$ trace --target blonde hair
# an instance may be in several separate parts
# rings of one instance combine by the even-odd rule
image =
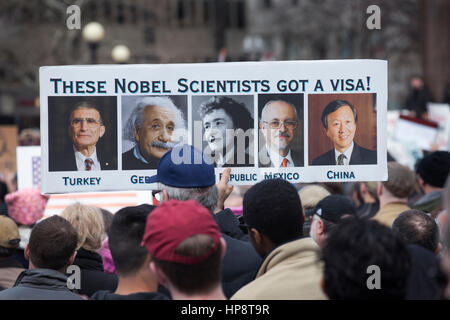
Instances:
[[[75,203],[65,208],[61,214],[61,216],[69,221],[77,231],[78,235],[77,251],[81,248],[91,251],[95,251],[99,249],[104,239],[104,227],[100,209],[96,207]]]
[[[320,200],[321,200],[331,194],[330,193],[330,192],[325,189],[324,187],[317,185],[311,185],[303,187],[298,193],[302,204],[303,209],[306,210],[314,208]]]

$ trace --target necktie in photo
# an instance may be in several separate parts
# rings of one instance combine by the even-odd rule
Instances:
[[[340,154],[338,157],[337,165],[344,165],[344,159],[346,159],[346,156],[344,154]]]
[[[91,170],[94,163],[92,159],[88,158],[86,159],[85,160],[85,167],[86,171],[90,171]]]
[[[281,167],[282,166],[283,167],[287,167],[288,159],[286,158],[285,157],[282,161]]]

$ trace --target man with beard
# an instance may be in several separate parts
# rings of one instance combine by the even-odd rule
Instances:
[[[259,167],[288,167],[303,166],[303,155],[291,149],[290,144],[293,140],[295,131],[298,126],[297,112],[295,108],[292,104],[282,100],[273,100],[266,103],[262,110],[259,126],[265,138],[266,144],[259,152]]]
[[[174,135],[176,129],[185,129],[185,123],[182,112],[175,105],[169,97],[146,97],[139,100],[135,108],[131,114],[124,129],[124,137],[134,142],[135,146],[126,152],[122,154],[122,170],[156,169],[160,159],[165,153],[174,147],[176,143]]]

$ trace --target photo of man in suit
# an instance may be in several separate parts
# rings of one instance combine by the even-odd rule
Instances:
[[[131,141],[134,146],[130,149],[122,154],[122,170],[133,170],[156,169],[160,159],[163,155],[177,144],[178,140],[175,136],[176,130],[185,129],[185,122],[183,113],[168,96],[151,96],[138,99],[134,108],[125,125],[123,132],[124,139]]]
[[[52,152],[49,167],[50,171],[89,171],[112,170],[117,170],[117,161],[115,155],[109,155],[100,151],[96,146],[106,133],[107,128],[102,119],[100,109],[93,103],[86,101],[80,101],[72,109],[70,113],[68,128],[68,136],[71,142],[69,146],[65,147],[58,152]]]
[[[321,116],[321,121],[326,133],[327,137],[333,142],[334,148],[312,160],[312,165],[348,165],[377,164],[377,155],[376,151],[370,150],[362,147],[354,142],[355,132],[356,134],[358,116],[355,107],[346,100],[333,100],[324,109]]]
[[[203,134],[204,140],[206,140],[209,148],[206,154],[211,154],[211,159],[213,159],[216,167],[242,167],[254,165],[253,148],[253,132],[248,132],[248,130],[253,128],[253,118],[251,114],[244,104],[230,97],[224,96],[213,96],[200,104],[199,110],[199,114],[202,120]]]
[[[304,166],[303,154],[292,149],[291,144],[294,139],[295,131],[301,129],[295,106],[290,102],[279,99],[280,100],[269,100],[264,106],[261,113],[261,117],[259,123],[259,127],[262,132],[265,139],[265,145],[259,150],[259,167],[289,167]]]

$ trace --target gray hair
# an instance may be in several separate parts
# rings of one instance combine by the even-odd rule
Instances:
[[[195,200],[207,209],[213,214],[215,209],[217,205],[218,197],[218,190],[216,185],[211,186],[202,188],[180,188],[167,186],[161,183],[160,182],[160,187],[162,190],[166,190],[169,197],[169,199],[176,200],[184,201],[189,200]]]
[[[156,96],[152,97],[145,97],[138,100],[136,106],[132,112],[123,129],[123,138],[136,143],[135,137],[134,130],[140,128],[144,119],[144,109],[147,107],[151,107],[158,106],[163,108],[174,112],[175,116],[175,130],[180,129],[184,130],[186,127],[183,113],[180,109],[176,107],[172,100],[168,97],[162,96]]]

